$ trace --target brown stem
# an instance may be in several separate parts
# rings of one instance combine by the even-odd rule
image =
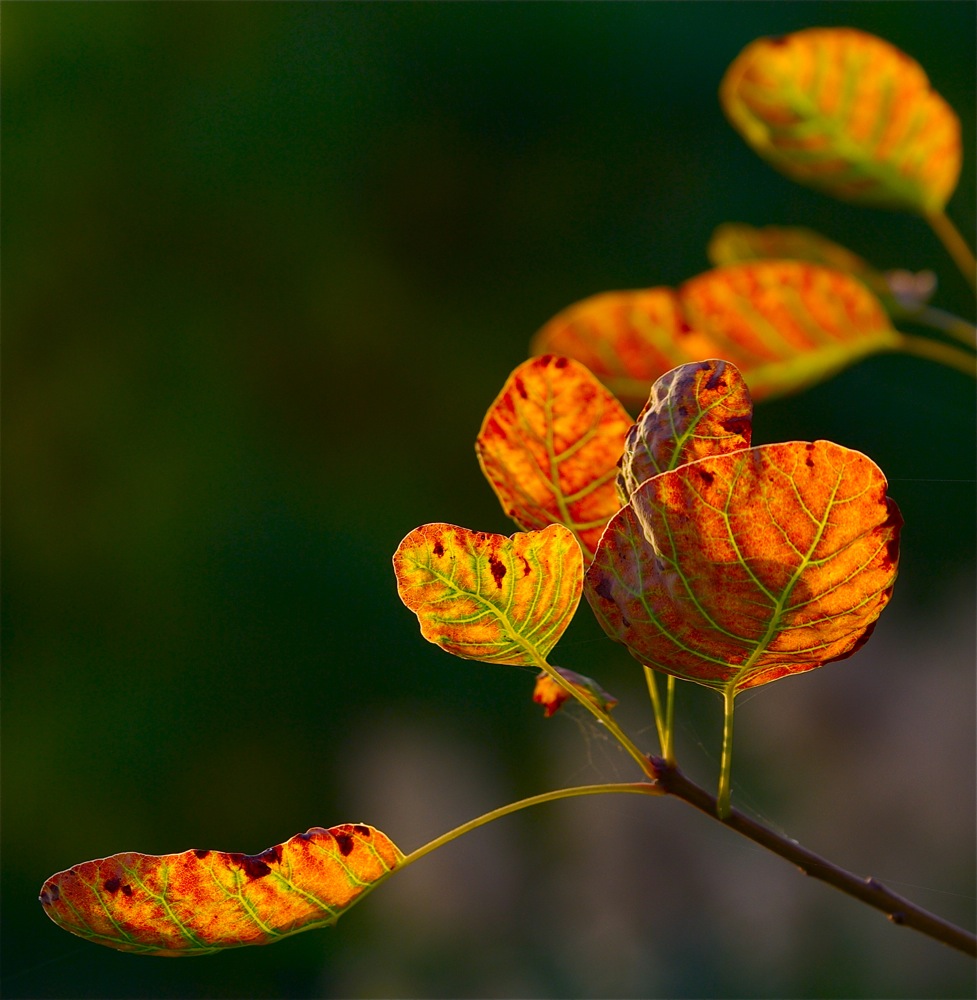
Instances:
[[[966,954],[977,957],[977,936],[921,908],[890,890],[875,879],[860,877],[839,867],[758,823],[733,808],[722,823],[795,865],[804,873],[825,882],[884,913],[894,923],[909,927]],[[665,793],[675,796],[717,820],[717,800],[661,758],[651,758],[656,780]]]

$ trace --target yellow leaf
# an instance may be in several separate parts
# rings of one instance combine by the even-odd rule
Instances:
[[[749,145],[773,166],[793,179],[842,199],[926,214],[941,212],[956,185],[961,165],[960,125],[954,111],[932,88],[922,66],[885,40],[852,28],[814,28],[775,38],[762,38],[748,45],[729,67],[720,87],[720,99],[727,116]]]
[[[393,558],[399,593],[405,605],[417,614],[423,637],[459,657],[487,662],[539,666],[565,630],[578,606],[582,591],[583,563],[580,548],[569,529],[554,523],[542,530],[505,536],[471,531],[454,525],[437,523],[419,526],[402,541]]]

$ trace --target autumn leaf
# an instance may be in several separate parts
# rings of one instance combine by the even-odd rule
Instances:
[[[775,38],[762,38],[748,45],[729,67],[720,87],[720,100],[727,116],[753,150],[788,177],[842,199],[929,215],[941,212],[956,185],[961,165],[960,125],[954,111],[932,88],[922,66],[885,40],[852,28],[814,28]]]
[[[565,630],[577,608],[582,592],[583,564],[581,550],[569,528],[554,523],[541,530],[505,536],[475,531],[437,522],[416,528],[402,541],[393,558],[399,594],[405,605],[417,614],[423,637],[457,656],[484,662],[540,666]]]
[[[476,451],[481,467],[507,513],[522,529],[535,529],[556,522],[570,528],[590,560],[609,517],[620,507],[614,485],[617,467],[631,419],[619,402],[583,365],[565,357],[546,355],[530,359],[515,369],[486,415],[476,442]]]
[[[866,640],[891,593],[897,569],[900,513],[886,493],[886,480],[876,465],[860,453],[826,441],[764,445],[711,455],[647,479],[632,492],[629,503],[610,522],[586,577],[586,596],[606,631],[646,666],[720,690],[738,692],[851,655]],[[671,376],[671,383],[688,387],[669,396],[671,406],[679,411],[695,402],[696,380]],[[726,378],[733,383],[739,375],[727,365]]]
[[[859,280],[838,271],[802,261],[751,261],[713,269],[686,282],[676,291],[666,288],[603,293],[572,305],[548,322],[532,340],[532,353],[557,352],[574,358],[589,368],[620,400],[643,403],[653,381],[678,365],[715,358],[726,358],[740,369],[756,400],[800,390],[825,379],[870,354],[902,347],[903,337],[893,329],[881,304]]]
[[[597,682],[590,678],[565,668],[551,668],[574,688],[580,699],[589,701],[604,712],[610,711],[619,701],[603,689]],[[537,676],[533,696],[533,702],[544,706],[544,717],[548,718],[553,716],[572,695],[550,675],[544,671]]]
[[[46,880],[39,899],[49,917],[62,928],[82,938],[123,951],[160,956],[200,956],[238,946],[268,944],[298,932],[328,926],[395,870],[404,858],[401,852],[383,833],[369,826],[348,824],[326,829],[316,827],[256,855],[201,850],[158,856],[127,852],[77,865]]]
[[[889,314],[898,318],[912,317],[931,297],[936,287],[936,277],[932,271],[911,272],[903,270],[883,272],[847,248],[808,228],[770,226],[759,228],[739,223],[725,223],[715,230],[706,251],[710,260],[716,267],[748,261],[789,259],[807,261],[850,274],[862,281],[879,300]]]
[[[618,487],[622,502],[626,503],[632,491],[648,478],[706,456],[739,450],[750,445],[752,430],[752,401],[739,371],[723,360],[710,360],[681,366],[664,375],[655,382],[648,401],[628,433],[620,467]]]

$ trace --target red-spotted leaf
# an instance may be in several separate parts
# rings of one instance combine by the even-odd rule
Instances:
[[[402,541],[393,558],[398,590],[405,605],[417,615],[423,637],[457,656],[484,662],[540,666],[565,630],[578,606],[582,591],[583,565],[581,550],[569,528],[554,523],[542,530],[505,536],[474,531],[449,524],[437,523],[419,526]]]
[[[587,576],[587,597],[606,631],[645,665],[722,691],[741,691],[848,656],[866,640],[890,596],[896,573],[900,516],[895,503],[886,497],[886,482],[878,467],[862,454],[825,441],[767,445],[704,458],[647,480],[632,493],[630,503],[611,520]]]
[[[619,507],[614,482],[626,432],[632,421],[622,406],[584,366],[565,357],[546,355],[525,361],[512,374],[486,414],[475,445],[480,465],[508,515],[523,529],[534,529],[556,522],[567,526],[576,536],[588,559],[592,557],[606,522]]]
[[[796,391],[823,380],[872,353],[900,348],[903,338],[892,327],[882,305],[860,281],[842,272],[800,261],[753,261],[714,269],[685,282],[676,292],[666,288],[600,294],[571,306],[546,324],[533,339],[532,352],[559,352],[581,361],[622,400],[643,402],[654,379],[683,363],[722,357],[738,366],[755,400]]]
[[[853,28],[814,28],[775,38],[762,38],[748,45],[728,69],[720,88],[720,100],[731,123],[759,155],[790,178],[846,200],[928,214],[940,212],[956,186],[961,164],[960,125],[954,111],[932,88],[924,70],[910,57],[884,40]]]
[[[653,386],[648,401],[628,433],[618,480],[619,492],[624,503],[636,487],[652,476],[709,455],[721,454],[749,447],[752,433],[752,403],[749,392],[738,370],[724,360],[710,360],[681,366],[659,378]]]
[[[238,946],[267,944],[298,932],[328,926],[395,870],[404,858],[401,852],[383,833],[371,827],[362,824],[313,829],[256,855],[199,850],[160,856],[126,853],[79,864],[46,880],[39,897],[47,915],[62,928],[84,939],[123,951],[160,956],[200,956]]]
[[[553,667],[553,670],[572,686],[580,697],[589,701],[605,712],[610,710],[618,704],[618,700],[608,693],[595,680],[565,668]],[[533,697],[533,702],[544,706],[544,717],[548,718],[553,716],[572,695],[550,675],[544,671],[537,676]]]

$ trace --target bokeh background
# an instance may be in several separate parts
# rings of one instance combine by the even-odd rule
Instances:
[[[76,862],[124,850],[163,853],[197,847],[256,852],[312,825],[370,821],[407,849],[485,810],[557,785],[633,777],[627,759],[572,710],[547,721],[530,701],[532,674],[457,661],[423,641],[396,595],[389,557],[415,525],[440,519],[487,531],[512,531],[479,472],[472,447],[482,416],[538,326],[568,303],[602,290],[676,283],[705,269],[708,236],[722,221],[812,225],[884,267],[934,268],[940,275],[937,305],[972,319],[974,299],[922,221],[845,205],[793,185],[754,157],[724,120],[715,96],[724,68],[752,38],[817,25],[854,25],[884,36],[918,59],[962,118],[966,162],[949,214],[974,241],[975,5],[927,3],[364,4],[5,4],[3,11],[4,574],[2,992],[4,997],[971,997],[973,964],[798,873],[676,802],[613,797],[557,803],[486,827],[404,872],[332,928],[269,947],[172,962],[119,954],[71,938],[48,921],[35,899],[43,878]],[[740,700],[734,802],[806,845],[971,927],[974,913],[974,382],[910,357],[875,357],[801,396],[758,406],[755,440],[829,438],[866,452],[883,467],[906,519],[901,580],[871,642],[854,658]],[[596,677],[620,698],[619,719],[652,751],[655,737],[638,666],[600,634],[585,606],[560,647],[557,662]],[[721,707],[710,693],[682,685],[678,748],[685,769],[711,787],[717,770]]]

